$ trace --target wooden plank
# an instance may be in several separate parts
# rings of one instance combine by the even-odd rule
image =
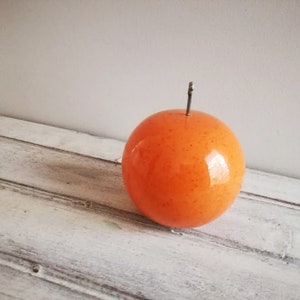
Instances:
[[[89,201],[98,202],[108,206],[112,205],[119,209],[128,210],[132,211],[136,210],[124,190],[120,173],[120,165],[97,159],[72,154],[67,152],[55,151],[51,149],[12,140],[4,138],[0,138],[0,178],[10,181],[16,182],[44,190],[64,195],[69,195]]]
[[[242,191],[251,195],[257,195],[262,196],[271,200],[281,202],[288,204],[296,204],[300,205],[300,180],[295,178],[285,177],[287,176],[278,175],[251,169],[247,169],[242,189]]]
[[[199,228],[187,230],[170,230],[152,223],[138,214],[123,188],[120,165],[101,160],[120,161],[124,143],[108,139],[103,139],[63,129],[8,118],[0,117],[0,141],[0,202],[4,201],[0,215],[0,292],[0,297],[29,299],[18,292],[12,292],[12,287],[1,290],[1,277],[15,276],[18,285],[39,286],[42,300],[46,290],[53,288],[53,300],[56,296],[55,287],[74,293],[66,296],[75,300],[78,295],[100,299],[120,298],[129,299],[133,298],[172,299],[178,295],[186,299],[241,299],[264,298],[283,299],[299,299],[300,292],[295,286],[300,274],[300,229],[299,224],[300,184],[299,180],[248,169],[241,196],[224,215],[213,223]],[[40,272],[32,274],[32,263],[39,265]],[[128,277],[126,272],[136,274],[130,283]],[[98,264],[98,268],[88,269],[86,263],[90,265]],[[232,285],[228,277],[232,276],[236,283]],[[193,277],[192,266],[197,262],[193,270],[197,275]],[[169,258],[167,249],[173,249]],[[166,275],[168,270],[172,270],[172,275]],[[153,291],[153,286],[158,287],[159,291]],[[100,229],[94,229],[98,223]],[[140,258],[134,259],[134,254]],[[276,277],[276,272],[282,275]],[[150,259],[146,254],[150,252]],[[98,232],[97,238],[94,231]]]
[[[0,300],[8,300],[33,299],[37,300],[41,299],[62,300],[80,300],[84,299],[91,300],[100,299],[97,297],[91,296],[85,293],[75,291],[56,283],[48,281],[42,278],[37,277],[34,273],[32,274],[26,272],[20,271],[20,265],[16,265],[16,269],[1,264],[2,262],[0,258]],[[114,299],[110,297],[109,299]],[[0,255],[1,258],[1,252]]]
[[[11,138],[36,144],[93,157],[116,162],[121,162],[122,153],[125,143],[111,139],[102,138],[70,130],[63,129],[2,116],[0,116],[0,136]],[[300,204],[300,180],[284,176],[276,175],[260,171],[254,170],[247,168],[244,183],[242,189],[245,193],[262,196],[267,198],[276,199],[283,202]]]
[[[119,213],[97,211],[67,205],[64,199],[55,201],[44,193],[39,196],[39,192],[35,190],[35,196],[24,194],[22,190],[14,191],[4,187],[0,192],[0,252],[25,260],[33,262],[39,266],[39,276],[43,279],[44,273],[48,275],[47,282],[55,281],[57,276],[51,277],[51,269],[64,274],[67,266],[69,275],[75,278],[81,278],[80,284],[92,294],[101,298],[101,287],[114,287],[114,292],[118,291],[120,298],[169,299],[298,299],[300,295],[300,277],[299,266],[252,252],[244,252],[239,249],[231,249],[197,235],[189,234],[180,235],[150,223],[141,223]],[[10,289],[4,287],[2,293],[9,294]]]
[[[0,116],[0,136],[8,137],[14,139],[15,139],[62,150],[111,161],[117,161],[121,159],[124,146],[124,142],[119,141],[112,139],[90,135],[76,131],[30,122],[2,116]]]
[[[0,172],[0,178],[10,182],[16,182],[31,187],[56,194],[83,200],[89,207],[93,202],[120,210],[138,214],[137,210],[125,192],[122,181],[120,165],[96,159],[59,151],[8,139],[0,138],[0,154],[2,158]],[[300,225],[299,221],[300,211],[298,206],[290,206],[286,207],[284,203],[279,205],[275,203],[249,199],[246,194],[237,200],[234,204],[222,217],[210,224],[195,229],[198,233],[206,234],[217,240],[225,246],[233,248],[239,248],[245,251],[260,252],[266,255],[281,258],[287,261],[299,263],[300,257]],[[187,231],[177,231],[183,234]]]

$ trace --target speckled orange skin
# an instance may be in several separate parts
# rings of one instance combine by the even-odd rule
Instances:
[[[166,226],[177,228],[197,227],[213,220],[225,211],[233,201],[239,192],[242,182],[245,169],[244,157],[238,140],[229,128],[219,120],[212,116],[198,111],[192,111],[190,116],[186,116],[184,110],[169,110],[157,113],[144,120],[132,133],[125,147],[122,162],[122,171],[124,183],[131,198],[141,212],[154,221]]]

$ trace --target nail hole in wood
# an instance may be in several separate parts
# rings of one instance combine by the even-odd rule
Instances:
[[[87,201],[86,200],[85,205],[87,208],[91,208],[92,206],[92,202],[91,201]]]
[[[32,271],[35,273],[38,273],[40,268],[39,269],[39,265],[35,265],[32,267]]]

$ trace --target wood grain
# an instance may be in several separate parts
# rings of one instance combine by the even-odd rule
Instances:
[[[0,173],[2,179],[56,194],[83,200],[87,202],[93,202],[120,210],[137,214],[139,213],[129,198],[123,186],[120,165],[97,159],[60,151],[0,137],[0,154],[2,158]],[[265,202],[264,198],[250,199],[244,193],[223,216],[214,222],[195,230],[214,237],[230,247],[238,247],[248,251],[255,251],[294,262],[298,263],[300,259],[300,253],[297,249],[300,245],[300,236],[299,209],[297,205],[287,207],[281,203],[279,207],[272,202]]]
[[[90,157],[98,158],[114,162],[121,162],[122,153],[125,143],[121,141],[117,141],[112,139],[94,136],[84,133],[30,122],[11,118],[0,115],[0,136],[18,140],[75,153]],[[242,191],[253,196],[257,195],[266,197],[271,201],[274,199],[280,202],[289,203],[295,203],[300,205],[300,188],[299,179],[291,178],[285,176],[254,170],[247,168]]]
[[[165,229],[100,211],[96,214],[90,210],[79,209],[46,199],[44,194],[40,199],[37,193],[34,197],[5,189],[1,189],[0,194],[1,203],[0,214],[7,216],[0,221],[1,235],[0,251],[34,262],[42,270],[50,267],[61,273],[67,272],[72,277],[81,278],[83,284],[89,287],[90,293],[101,298],[103,291],[100,287],[110,287],[122,297],[153,299],[248,299],[256,297],[260,299],[295,299],[300,292],[300,278],[299,267],[276,259],[264,257],[256,253],[249,253],[224,247],[201,237],[194,235],[180,235]],[[51,280],[51,276],[46,279]]]
[[[71,289],[47,280],[30,274],[26,272],[23,272],[18,269],[16,269],[0,265],[0,300],[8,300],[29,299],[33,299],[70,300],[68,299],[80,300],[84,299],[91,300],[100,299],[97,297],[91,296],[88,294]],[[114,299],[110,297],[109,299]]]
[[[14,139],[44,146],[51,148],[55,148],[76,153],[87,156],[112,161],[117,161],[121,159],[124,146],[124,142],[108,138],[100,137],[87,134],[71,130],[25,121],[2,116],[0,116],[0,136],[8,137]]]
[[[0,299],[184,299],[300,299],[300,180],[248,169],[241,194],[229,210],[221,217],[212,223],[198,228],[182,230],[171,229],[155,224],[139,214],[125,192],[122,181],[120,161],[124,143],[108,139],[99,138],[76,132],[4,117],[0,117],[0,185]]]

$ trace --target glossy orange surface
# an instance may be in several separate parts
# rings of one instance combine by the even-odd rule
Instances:
[[[122,164],[123,179],[127,190],[131,198],[141,212],[154,221],[163,225],[176,228],[193,227],[199,226],[211,221],[224,212],[231,204],[239,192],[242,182],[245,169],[244,157],[239,143],[232,131],[223,123],[214,117],[202,112],[192,111],[190,116],[186,116],[184,110],[170,110],[157,113],[147,118],[133,131],[124,149]]]

